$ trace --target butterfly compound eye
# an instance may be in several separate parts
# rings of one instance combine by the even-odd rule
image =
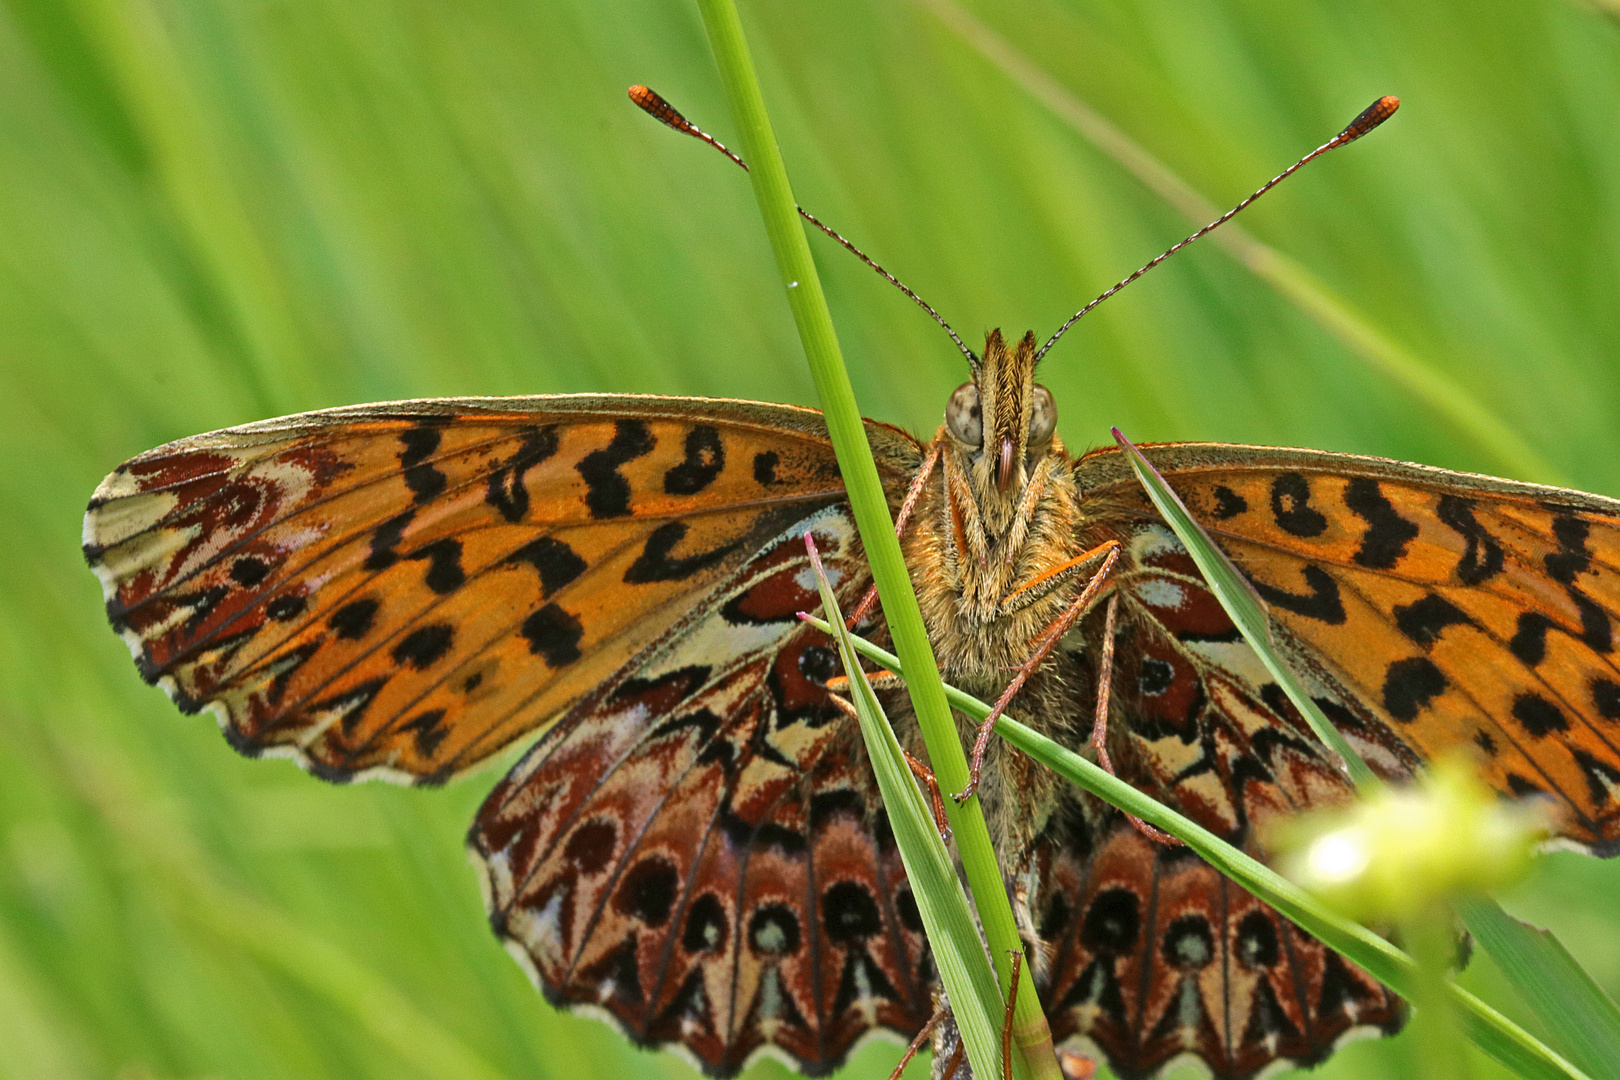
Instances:
[[[946,426],[950,434],[960,442],[970,446],[981,446],[983,438],[982,411],[978,387],[972,381],[961,385],[952,394],[945,413]]]
[[[1034,387],[1029,437],[1029,445],[1034,446],[1042,445],[1051,440],[1054,433],[1057,415],[1055,400],[1048,389],[1038,385]]]

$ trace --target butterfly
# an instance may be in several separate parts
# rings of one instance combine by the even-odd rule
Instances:
[[[323,779],[444,784],[526,737],[540,736],[488,796],[469,833],[496,932],[554,1004],[608,1014],[640,1045],[683,1045],[708,1073],[727,1076],[772,1049],[814,1074],[833,1069],[869,1030],[914,1034],[930,1016],[933,974],[920,920],[853,726],[830,702],[826,682],[840,671],[830,642],[795,616],[817,604],[802,537],[814,535],[841,599],[854,603],[870,583],[824,425],[814,410],[721,399],[574,396],[410,401],[313,412],[184,439],[125,462],[98,487],[85,518],[84,551],[143,678],[164,688],[184,712],[212,711],[232,746],[250,756],[289,756]],[[1596,496],[1370,458],[1312,451],[1191,443],[1147,446],[1146,453],[1268,602],[1278,638],[1325,711],[1382,776],[1399,780],[1450,747],[1472,746],[1487,781],[1506,796],[1544,796],[1561,808],[1560,838],[1606,855],[1620,836],[1620,676],[1612,646],[1620,599],[1620,503]],[[994,333],[929,448],[895,427],[868,421],[867,433],[895,507],[932,458],[904,543],[948,680],[993,690],[1039,628],[1084,582],[1067,576],[1012,613],[993,611],[992,578],[1005,592],[1105,540],[1121,545],[1109,749],[1122,777],[1251,851],[1276,817],[1349,797],[1345,781],[1241,638],[1112,447],[1072,458],[1054,432],[1055,402],[1034,380],[1033,337],[1009,347]],[[1349,1031],[1398,1026],[1401,1006],[1386,989],[1185,851],[1152,843],[1109,807],[1059,787],[1015,753],[991,746],[980,791],[1003,855],[1023,867],[1043,999],[1056,1040],[1090,1040],[1123,1075],[1145,1075],[1190,1051],[1222,1077],[1248,1077],[1275,1060],[1318,1061]],[[1089,738],[1103,626],[1100,607],[1088,614],[1015,699],[1021,718],[1079,747]],[[899,698],[889,702],[903,738],[921,745]],[[861,628],[881,639],[881,613]]]
[[[859,608],[871,582],[825,425],[815,410],[730,400],[609,395],[414,400],[305,413],[184,439],[130,459],[101,482],[85,515],[83,551],[141,674],[188,712],[210,711],[240,753],[291,758],[322,779],[443,784],[528,741],[468,832],[494,932],[553,1004],[609,1017],[638,1045],[682,1047],[708,1074],[729,1076],[766,1052],[823,1075],[871,1032],[913,1036],[933,1015],[935,975],[920,917],[857,733],[827,685],[842,672],[831,642],[797,617],[819,603],[803,537],[814,537],[842,606]],[[1276,639],[1325,713],[1380,776],[1398,782],[1450,749],[1469,748],[1497,792],[1551,802],[1562,841],[1607,855],[1620,843],[1620,673],[1612,624],[1620,612],[1620,501],[1363,456],[1184,442],[1143,449],[1268,605]],[[990,698],[1090,586],[1096,597],[1012,699],[1019,719],[1077,748],[1091,740],[1100,686],[1109,685],[1105,750],[1120,776],[1235,844],[1261,855],[1270,822],[1351,797],[1346,779],[1238,633],[1114,447],[1072,456],[1056,433],[1056,402],[1034,376],[1045,349],[990,333],[929,443],[874,420],[865,429],[893,510],[905,510],[902,543],[946,680]],[[1387,989],[1181,848],[1159,844],[1123,816],[992,741],[978,790],[1028,934],[1036,981],[1056,1043],[1095,1049],[1123,1076],[1147,1076],[1190,1054],[1223,1080],[1248,1078],[1277,1061],[1319,1062],[1348,1034],[1399,1027],[1403,1007]],[[886,690],[885,704],[908,748],[924,753],[904,695]],[[870,608],[858,630],[882,642],[882,610]],[[1114,552],[1105,581],[1088,556]]]

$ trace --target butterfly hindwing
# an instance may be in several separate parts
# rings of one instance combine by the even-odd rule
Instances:
[[[1170,444],[1146,450],[1203,525],[1234,560],[1269,606],[1280,645],[1317,684],[1333,689],[1349,734],[1385,754],[1369,754],[1374,769],[1396,777],[1454,747],[1472,751],[1488,781],[1507,796],[1548,796],[1560,810],[1559,835],[1603,853],[1620,841],[1620,664],[1614,653],[1614,621],[1620,617],[1620,502],[1592,495],[1375,459],[1320,452],[1206,444]],[[1156,518],[1119,454],[1103,450],[1082,460],[1078,475],[1103,515],[1115,520]]]
[[[1324,1058],[1347,1032],[1360,1028],[1394,1029],[1403,1015],[1398,1001],[1366,973],[1293,928],[1287,921],[1183,847],[1166,847],[1148,840],[1114,810],[1084,796],[1073,798],[1037,844],[1040,888],[1033,915],[1052,958],[1042,990],[1056,1038],[1078,1037],[1099,1048],[1122,1077],[1148,1076],[1182,1054],[1196,1055],[1222,1080],[1248,1078],[1280,1058],[1305,1064]],[[1115,582],[1119,601],[1108,737],[1110,755],[1120,777],[1242,849],[1262,853],[1268,826],[1284,816],[1348,800],[1352,790],[1204,584],[1189,556],[1166,526],[1143,518],[1117,529],[1125,553]],[[1094,611],[1082,625],[1082,639],[1097,643],[1104,631],[1103,611]],[[1306,680],[1326,710],[1350,715],[1328,691]],[[1096,685],[1094,647],[1080,657],[1087,687]],[[1388,754],[1369,732],[1350,730],[1368,750]]]
[[[836,507],[792,528],[710,599],[699,616],[661,641],[618,687],[583,700],[558,723],[491,794],[474,825],[469,841],[484,874],[494,927],[554,1003],[605,1010],[640,1045],[683,1043],[708,1073],[729,1076],[764,1048],[784,1053],[813,1075],[835,1068],[862,1034],[879,1026],[910,1036],[928,1019],[932,978],[921,923],[856,734],[827,700],[822,684],[840,668],[825,639],[795,618],[817,601],[801,537],[811,527],[839,591],[856,596],[867,582],[848,517]],[[723,648],[723,636],[751,639],[749,649]]]
[[[1116,810],[1088,798],[1072,803],[1037,845],[1036,859],[1045,869],[1035,917],[1052,958],[1040,987],[1056,1043],[1077,1039],[1101,1049],[1120,1077],[1151,1077],[1182,1055],[1196,1055],[1218,1079],[1250,1077],[1282,1058],[1305,1065],[1322,1060],[1348,1032],[1367,1027],[1394,1030],[1404,1014],[1398,999],[1368,975],[1312,939],[1184,848],[1162,847],[1136,831]]]
[[[184,710],[215,709],[232,743],[245,752],[290,754],[329,779],[375,774],[437,782],[475,765],[619,671],[791,522],[841,499],[842,486],[820,416],[810,410],[737,402],[585,395],[526,399],[460,399],[398,403],[305,414],[182,440],[132,459],[102,482],[85,517],[85,555],[103,581],[109,617],[128,643],[144,677],[165,687]],[[915,466],[915,442],[893,429],[871,424],[871,438],[898,486]]]

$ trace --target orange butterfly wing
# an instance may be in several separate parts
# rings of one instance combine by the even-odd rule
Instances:
[[[1620,839],[1620,663],[1614,653],[1614,620],[1620,616],[1620,502],[1598,496],[1378,459],[1322,452],[1211,444],[1165,444],[1146,451],[1199,520],[1248,577],[1269,607],[1280,643],[1310,679],[1328,688],[1354,715],[1347,718],[1376,771],[1395,776],[1454,747],[1471,747],[1487,780],[1505,795],[1549,797],[1560,808],[1559,836],[1607,855]],[[1157,519],[1120,454],[1109,449],[1088,455],[1077,468],[1081,483],[1099,520]]]
[[[109,618],[127,642],[146,681],[161,684],[184,710],[213,709],[234,746],[246,753],[288,755],[329,780],[369,775],[440,783],[543,724],[623,668],[786,525],[842,499],[842,486],[820,416],[811,410],[730,401],[581,395],[522,399],[448,399],[336,409],[258,423],[179,441],[133,458],[101,483],[86,514],[83,551],[103,583]],[[868,426],[891,485],[903,486],[916,466],[916,443],[895,428]]]
[[[108,612],[148,681],[161,684],[187,712],[210,707],[239,751],[287,755],[329,780],[374,776],[440,783],[540,727],[548,731],[490,795],[471,832],[495,929],[553,1002],[607,1013],[639,1044],[684,1043],[712,1073],[731,1074],[767,1046],[826,1072],[874,1025],[912,1035],[929,1016],[932,973],[916,907],[853,733],[825,696],[837,657],[795,615],[817,603],[801,537],[816,530],[841,593],[857,596],[869,580],[821,417],[810,410],[733,401],[571,396],[403,402],[306,414],[186,439],[132,459],[102,482],[85,517],[85,556],[104,583]],[[921,460],[917,442],[894,428],[867,425],[889,490],[901,493]]]

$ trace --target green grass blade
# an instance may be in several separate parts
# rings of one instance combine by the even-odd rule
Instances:
[[[955,724],[946,701],[920,611],[890,518],[886,495],[873,460],[822,288],[814,265],[734,4],[729,0],[699,0],[705,26],[736,117],[755,192],[807,356],[851,506],[898,653],[920,677],[908,682],[908,691],[941,789],[956,792],[968,786],[968,769]],[[999,981],[1011,976],[1010,954],[1023,947],[1006,895],[1001,867],[976,797],[961,807],[947,799],[946,809]],[[1050,1043],[1043,1012],[1026,965],[1021,977],[1014,1024],[1026,1049]],[[1049,1052],[1027,1054],[1040,1076],[1055,1076],[1058,1068]]]
[[[1274,908],[1312,936],[1352,960],[1405,997],[1415,982],[1415,965],[1409,956],[1370,930],[1332,911],[1308,892],[1190,820],[1120,780],[1086,758],[1004,715],[995,731],[1013,745],[1097,797],[1177,837],[1223,874]],[[1468,992],[1448,982],[1465,1031],[1476,1046],[1521,1076],[1549,1080],[1588,1077],[1584,1072]],[[957,688],[945,687],[950,703],[968,716],[981,719],[989,715],[990,706]],[[857,637],[852,645],[862,655],[889,670],[904,675],[897,657]]]
[[[1596,1080],[1620,1080],[1620,1007],[1600,988],[1554,935],[1509,916],[1495,901],[1483,898],[1459,902],[1457,909],[1469,931],[1491,957],[1521,997],[1545,1025],[1551,1039]]]
[[[1268,615],[1262,601],[1225,554],[1191,516],[1180,499],[1141,452],[1115,428],[1113,434],[1160,513],[1190,553],[1218,600],[1272,675],[1311,726],[1317,737],[1339,757],[1346,771],[1359,789],[1377,783],[1376,777],[1341,733],[1330,723],[1300,683],[1292,669],[1276,651]]]
[[[858,661],[858,656],[828,581],[818,562],[816,566],[820,597],[848,677],[861,731],[918,907],[975,1076],[999,1076],[1002,996],[975,926],[967,898],[929,810],[912,777],[896,737]]]

